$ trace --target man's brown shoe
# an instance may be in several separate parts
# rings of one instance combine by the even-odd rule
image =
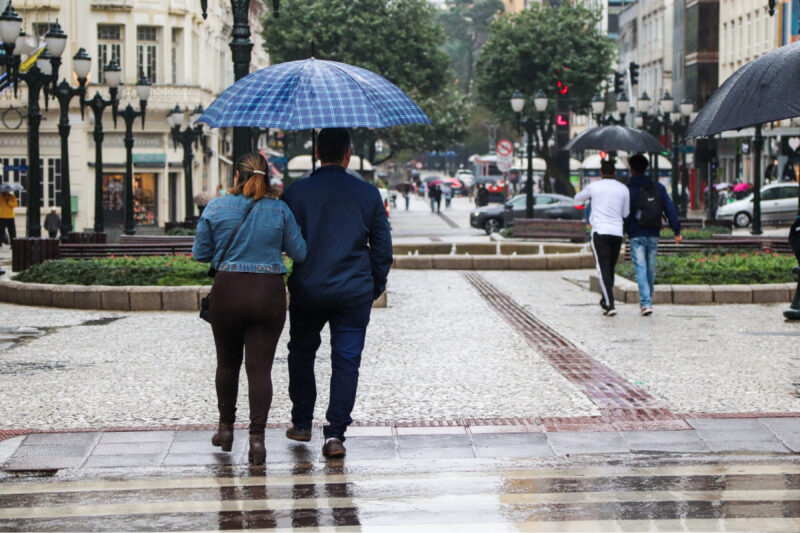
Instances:
[[[303,442],[307,442],[311,440],[312,432],[311,428],[305,429],[299,429],[294,426],[290,426],[285,433],[286,437],[292,440]]]
[[[331,439],[326,441],[322,449],[322,452],[325,457],[340,457],[346,455],[346,450],[343,445],[342,441],[336,438]]]

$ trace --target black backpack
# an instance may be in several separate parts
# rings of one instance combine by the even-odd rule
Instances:
[[[662,224],[662,215],[664,211],[664,207],[660,193],[655,183],[651,181],[647,185],[640,187],[635,207],[634,216],[636,223],[640,228],[647,229],[660,229]]]

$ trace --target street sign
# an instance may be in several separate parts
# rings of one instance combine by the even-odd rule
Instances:
[[[496,146],[496,152],[499,157],[512,157],[513,153],[513,144],[511,141],[503,139],[498,142]]]
[[[22,172],[28,171],[28,166],[26,165],[7,165],[4,167],[6,171],[24,171]]]
[[[505,158],[497,157],[497,169],[504,173],[507,172],[511,169],[513,163],[513,159],[509,157]]]

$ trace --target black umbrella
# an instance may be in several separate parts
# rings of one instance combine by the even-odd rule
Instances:
[[[567,143],[563,149],[573,151],[586,150],[623,151],[636,153],[641,152],[651,152],[658,153],[666,150],[657,139],[645,131],[623,126],[612,125],[591,128],[578,135]]]
[[[800,99],[794,91],[800,79],[800,42],[795,42],[772,51],[741,67],[718,88],[705,104],[689,127],[687,137],[703,137],[730,130],[736,130],[769,122],[800,116]]]

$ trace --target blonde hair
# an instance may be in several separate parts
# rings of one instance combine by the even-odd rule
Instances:
[[[235,195],[242,194],[246,197],[252,197],[256,202],[264,197],[275,199],[279,198],[281,193],[280,189],[270,185],[267,178],[268,168],[266,159],[259,153],[255,152],[251,152],[240,158],[236,166],[239,176],[238,182],[228,192]]]

